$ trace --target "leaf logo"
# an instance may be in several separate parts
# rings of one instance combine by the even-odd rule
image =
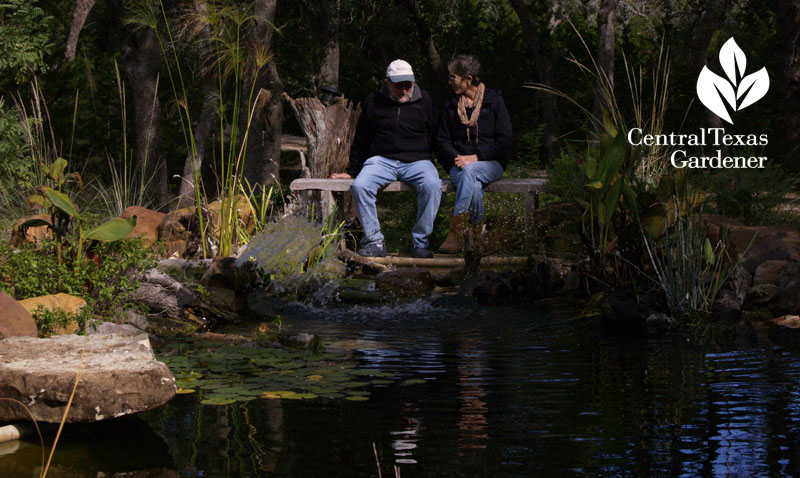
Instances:
[[[728,107],[733,111],[738,111],[751,105],[760,99],[767,93],[770,84],[769,77],[765,68],[744,77],[746,65],[746,55],[731,37],[722,47],[719,53],[720,63],[728,79],[726,79],[716,74],[705,65],[697,80],[697,93],[701,102],[710,110],[728,123],[733,124]]]

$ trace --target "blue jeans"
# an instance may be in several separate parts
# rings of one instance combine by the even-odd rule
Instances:
[[[413,247],[428,249],[430,236],[441,199],[441,182],[436,169],[431,161],[425,160],[408,163],[379,156],[373,156],[367,160],[351,186],[355,206],[362,223],[365,235],[361,242],[362,246],[382,241],[384,237],[380,230],[376,207],[376,196],[378,191],[390,183],[398,180],[413,186],[417,191],[417,220],[412,232]]]
[[[469,211],[471,220],[475,224],[484,219],[483,192],[483,186],[501,178],[504,170],[498,161],[477,161],[467,165],[463,169],[454,165],[450,170],[450,179],[456,190],[456,196],[454,210],[454,217]]]

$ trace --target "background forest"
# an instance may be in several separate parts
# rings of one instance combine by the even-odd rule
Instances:
[[[62,157],[100,190],[109,191],[115,175],[139,173],[151,206],[164,206],[177,195],[190,193],[190,156],[200,159],[209,197],[221,173],[217,163],[227,155],[220,143],[248,141],[242,152],[243,172],[251,184],[280,180],[280,134],[303,134],[282,96],[317,96],[320,85],[337,85],[348,99],[359,101],[378,86],[388,62],[401,57],[413,64],[419,84],[430,91],[440,105],[447,97],[445,66],[458,53],[474,53],[483,61],[486,85],[502,90],[515,128],[514,164],[537,169],[550,166],[571,140],[577,145],[592,138],[593,127],[579,109],[556,96],[525,87],[531,81],[556,88],[585,107],[597,111],[595,78],[568,60],[597,65],[612,82],[621,111],[634,108],[626,65],[641,78],[643,105],[653,101],[654,70],[669,63],[668,96],[662,131],[694,132],[700,127],[723,125],[696,100],[695,83],[703,64],[721,72],[716,54],[731,35],[747,55],[748,72],[766,66],[771,83],[768,95],[726,127],[726,132],[769,134],[769,146],[753,153],[769,155],[772,164],[796,170],[795,150],[800,134],[800,8],[793,0],[566,0],[547,2],[524,0],[292,0],[154,2],[120,0],[63,2],[46,0],[3,0],[0,6],[0,182],[6,207],[36,182],[36,162],[44,157]],[[231,115],[222,128],[219,115]]]

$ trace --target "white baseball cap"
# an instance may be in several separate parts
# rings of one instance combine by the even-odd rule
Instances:
[[[394,83],[408,81],[415,82],[413,71],[411,65],[405,61],[398,58],[390,63],[386,71],[386,77]]]

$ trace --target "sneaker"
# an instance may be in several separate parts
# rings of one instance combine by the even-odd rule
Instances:
[[[429,249],[417,247],[415,247],[414,246],[412,255],[416,258],[433,258],[433,254]]]
[[[376,243],[371,243],[364,246],[358,250],[358,254],[362,256],[369,257],[386,257],[387,253],[385,243],[383,242],[374,242]]]

